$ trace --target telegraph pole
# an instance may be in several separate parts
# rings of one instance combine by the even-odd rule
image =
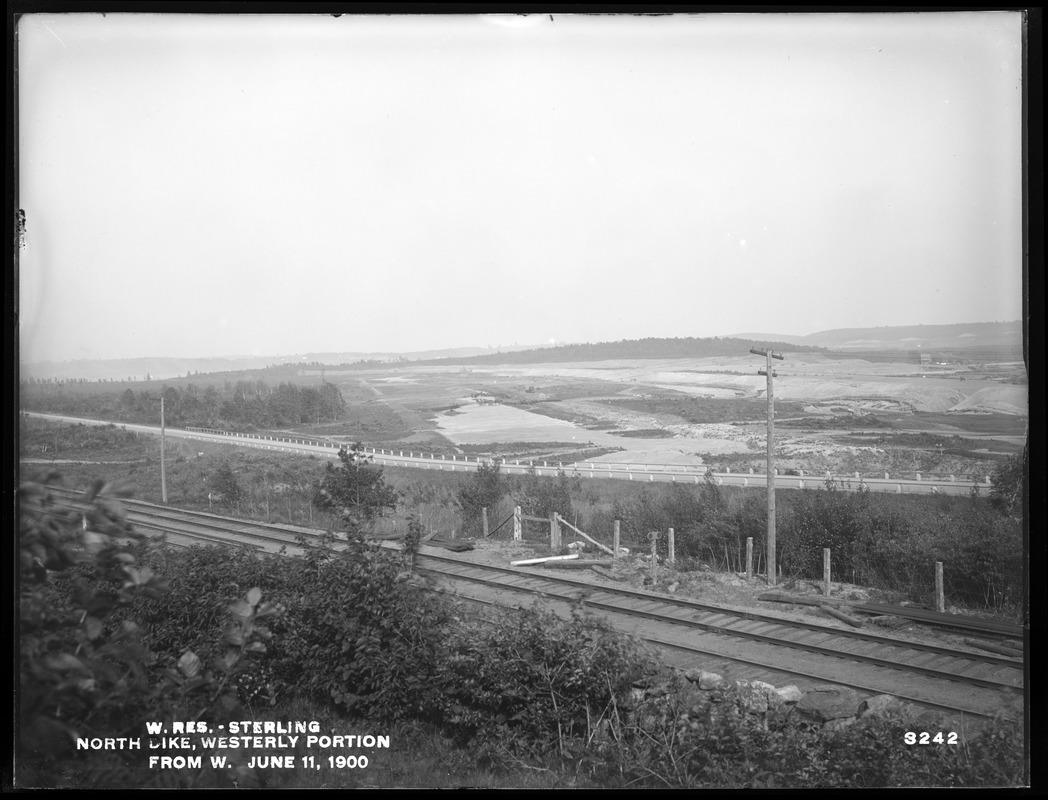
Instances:
[[[165,425],[164,402],[163,396],[161,396],[161,445],[160,449],[162,501],[165,505],[167,502],[166,476],[165,457]]]
[[[773,380],[775,373],[772,367],[771,359],[785,360],[783,355],[773,353],[771,349],[760,350],[752,348],[749,352],[766,357],[766,370],[758,370],[758,374],[765,375],[767,379],[766,389],[767,401],[767,486],[767,553],[768,583],[772,586],[776,585],[777,577],[776,547],[775,496],[774,439],[774,407]]]

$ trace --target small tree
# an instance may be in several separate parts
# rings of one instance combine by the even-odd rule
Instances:
[[[563,470],[559,471],[556,480],[539,476],[533,465],[521,480],[517,494],[517,504],[521,506],[523,513],[533,516],[547,517],[554,511],[569,519],[572,515],[572,480]]]
[[[236,474],[228,462],[223,462],[211,476],[209,483],[213,491],[219,495],[220,499],[232,506],[239,507],[244,495],[244,491]]]
[[[399,500],[399,492],[385,482],[382,468],[372,465],[372,458],[365,453],[361,443],[355,443],[351,449],[341,448],[339,454],[340,466],[336,467],[330,462],[326,465],[325,473],[314,494],[313,503],[316,508],[339,513],[344,528],[351,530],[368,525],[388,510],[395,510]]]
[[[1026,471],[1025,452],[1007,458],[996,466],[991,477],[992,487],[990,494],[991,504],[1002,513],[1009,516],[1017,516],[1022,515],[1024,495],[1024,484]]]
[[[493,508],[508,490],[507,481],[501,473],[500,464],[496,462],[479,465],[477,472],[470,476],[470,480],[458,491],[458,499],[462,512],[464,525],[475,525],[481,516],[481,509],[486,508]]]

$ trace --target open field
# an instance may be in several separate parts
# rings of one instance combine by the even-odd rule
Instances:
[[[764,359],[749,354],[700,358],[667,357],[538,363],[427,362],[363,363],[351,367],[283,366],[263,370],[138,383],[30,383],[20,386],[23,409],[153,425],[159,417],[159,393],[169,393],[168,426],[189,425],[279,435],[302,435],[384,448],[522,460],[628,462],[764,471],[767,410],[766,379],[756,373]],[[1026,372],[1021,362],[918,362],[900,350],[898,361],[798,352],[775,364],[776,464],[780,470],[986,476],[999,460],[1023,449],[1028,418]],[[341,405],[315,399],[337,387]],[[286,398],[283,409],[273,400]]]
[[[751,466],[763,465],[767,413],[766,380],[756,372],[762,365],[756,356],[693,359],[644,359],[573,363],[449,366],[384,365],[327,375],[348,396],[365,400],[383,416],[413,425],[411,437],[396,438],[403,430],[376,431],[376,443],[415,442],[446,451],[505,456],[503,444],[514,443],[513,454],[553,459],[598,447],[606,452],[589,460]],[[776,367],[775,391],[777,456],[783,469],[919,471],[941,473],[986,472],[1002,457],[1020,451],[1025,444],[1028,407],[1023,364],[919,364],[865,361],[860,358],[834,359],[814,354],[787,355]]]

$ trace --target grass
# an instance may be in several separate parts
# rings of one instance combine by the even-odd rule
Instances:
[[[448,788],[506,788],[549,789],[570,786],[574,779],[544,767],[521,764],[515,769],[495,770],[479,766],[469,751],[458,747],[437,729],[417,722],[386,725],[360,720],[347,720],[317,707],[309,717],[297,716],[297,712],[278,714],[273,718],[296,719],[318,719],[322,729],[348,733],[365,730],[390,737],[390,749],[311,751],[321,769],[271,770],[263,774],[260,786],[279,789]],[[365,755],[369,760],[364,769],[330,768],[327,759],[329,755]]]

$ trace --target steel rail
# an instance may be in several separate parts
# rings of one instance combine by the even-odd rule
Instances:
[[[693,644],[684,645],[677,642],[671,642],[646,634],[641,634],[638,638],[659,648],[679,650],[692,656],[707,656],[713,659],[737,663],[766,673],[786,675],[807,680],[821,682],[852,689],[870,696],[887,694],[880,688],[787,668],[769,665],[763,662],[705,649]],[[892,696],[915,705],[922,706],[949,713],[966,715],[992,720],[996,714],[946,704],[893,691]],[[475,603],[497,607],[504,607],[498,601],[459,595],[459,598]],[[514,589],[512,587],[501,584],[495,584],[498,589]],[[587,599],[585,603],[588,607],[592,603]],[[673,667],[680,671],[682,667]],[[566,601],[559,596],[558,600]]]
[[[1022,661],[1014,658],[986,653],[962,651],[931,644],[915,643],[878,634],[834,627],[818,623],[785,618],[711,604],[688,598],[669,596],[623,587],[610,587],[564,576],[552,576],[538,571],[534,568],[520,569],[490,565],[476,565],[489,569],[512,573],[525,572],[545,580],[572,585],[581,589],[585,588],[634,597],[640,600],[658,602],[691,610],[731,615],[757,622],[803,628],[820,633],[892,646],[923,650],[938,654],[1015,667],[1021,666]],[[474,563],[436,554],[426,554],[425,557],[470,566]]]
[[[886,658],[846,651],[820,644],[797,642],[782,637],[734,629],[726,625],[676,617],[653,610],[639,609],[598,600],[591,596],[586,598],[586,604],[591,607],[657,621],[697,628],[711,633],[750,640],[779,647],[784,647],[899,670],[986,688],[1017,689],[1014,684],[974,677]],[[499,588],[532,593],[536,591],[570,601],[575,598],[538,589],[514,586],[493,578],[483,578],[451,572],[455,577]],[[955,651],[949,655],[956,659],[977,662],[983,660],[977,655]],[[619,594],[613,590],[586,583],[588,589],[613,595]],[[848,631],[830,628],[834,636],[849,638]],[[790,621],[778,620],[774,624],[786,628],[792,627]],[[907,650],[907,643],[896,642],[892,646]],[[432,573],[448,575],[448,571],[426,570]],[[661,598],[653,597],[648,601],[661,604]],[[475,568],[490,569],[485,565],[468,565]],[[421,561],[428,556],[416,556],[416,565]],[[731,615],[731,611],[723,609],[722,614]],[[534,576],[541,580],[546,580],[544,576]],[[559,584],[559,580],[553,578],[552,583]],[[497,572],[501,568],[490,568]],[[1013,662],[1011,666],[1022,666]]]

